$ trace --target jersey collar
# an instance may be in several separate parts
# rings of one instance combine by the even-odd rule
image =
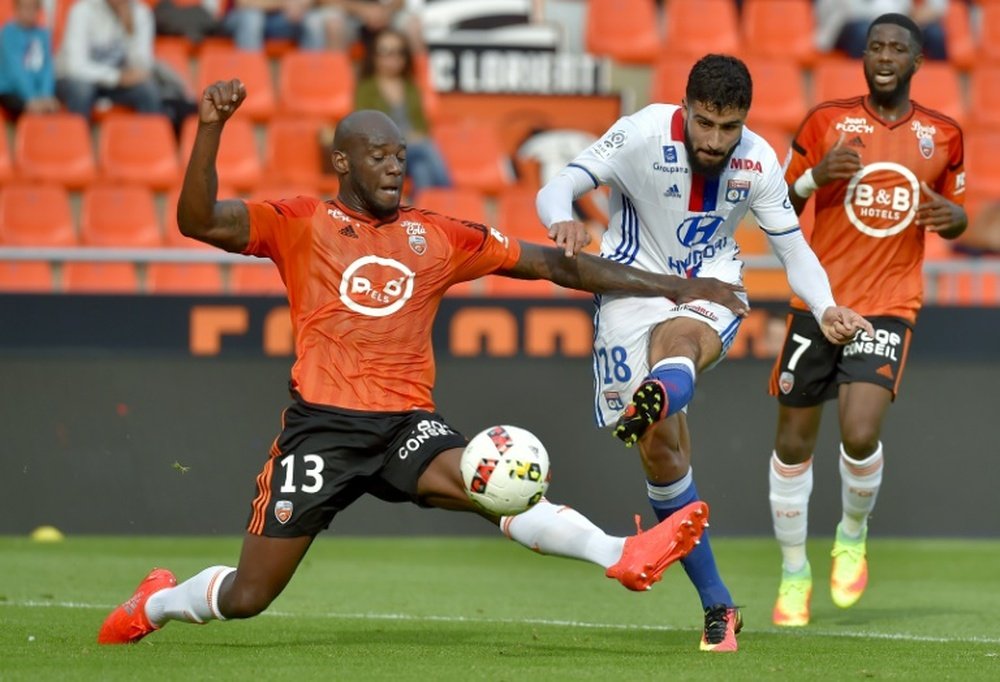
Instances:
[[[378,219],[370,215],[358,212],[348,207],[335,197],[327,202],[332,204],[347,215],[359,221],[370,225],[376,228],[396,222],[399,217],[399,211],[384,219]]]

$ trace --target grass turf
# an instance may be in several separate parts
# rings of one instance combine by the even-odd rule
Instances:
[[[771,539],[712,539],[718,559],[735,599],[744,606],[745,628],[736,655],[699,653],[700,605],[681,568],[675,566],[649,594],[629,593],[591,564],[537,556],[501,538],[319,538],[290,585],[266,614],[251,620],[197,627],[175,622],[132,647],[99,647],[95,642],[97,630],[109,609],[125,598],[153,565],[167,566],[182,580],[209,565],[236,561],[238,538],[70,538],[60,543],[44,544],[0,536],[0,680],[447,680],[703,680],[720,674],[732,679],[819,680],[884,679],[929,680],[1000,680],[1000,541],[871,539],[869,546],[871,581],[862,602],[847,611],[833,607],[827,591],[830,539],[810,541],[814,577],[813,622],[807,629],[778,630],[769,621],[780,571],[777,548]]]

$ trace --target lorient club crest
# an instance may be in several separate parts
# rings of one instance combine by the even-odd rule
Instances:
[[[794,386],[794,375],[788,371],[782,371],[779,377],[778,385],[782,393],[786,395],[790,393]]]
[[[409,235],[408,241],[410,248],[418,255],[423,255],[427,249],[427,242],[425,237],[421,235]]]
[[[280,524],[284,525],[291,519],[293,512],[293,503],[288,500],[280,500],[275,503],[274,512],[275,517]]]

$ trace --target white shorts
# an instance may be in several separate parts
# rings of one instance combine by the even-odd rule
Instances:
[[[722,343],[722,351],[713,366],[724,358],[735,338],[742,319],[723,305],[701,300],[678,305],[666,298],[603,297],[600,301],[594,318],[595,334],[593,355],[594,361],[595,397],[594,414],[598,427],[613,425],[630,400],[632,395],[649,373],[649,340],[652,329],[661,322],[678,317],[692,318],[708,325],[718,334]]]

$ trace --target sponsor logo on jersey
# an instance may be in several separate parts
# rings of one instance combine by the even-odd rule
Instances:
[[[357,259],[346,267],[340,285],[340,300],[350,309],[365,316],[382,317],[398,312],[412,295],[414,282],[414,272],[405,265],[395,260],[368,255]]]
[[[753,159],[741,158],[737,158],[731,158],[729,166],[730,170],[738,170],[751,171],[762,175],[762,167],[760,161]]]
[[[875,238],[886,238],[902,232],[913,222],[919,200],[920,184],[914,173],[903,165],[892,162],[876,162],[865,166],[851,178],[846,189],[844,198],[845,214],[852,225],[862,233]]]
[[[778,385],[781,392],[786,395],[790,393],[794,386],[794,375],[788,371],[782,371],[779,376]]]
[[[651,167],[654,171],[666,173],[689,173],[690,169],[688,167],[680,165],[665,165],[658,162],[654,162]]]
[[[898,333],[883,329],[876,329],[873,337],[864,332],[859,332],[854,339],[843,347],[843,358],[859,355],[869,355],[887,359],[894,362],[898,361],[900,348],[903,341],[902,336]],[[876,373],[885,374],[878,370]]]
[[[918,148],[923,158],[929,159],[933,156],[935,149],[935,144],[932,137],[920,137],[918,140]]]
[[[625,409],[625,405],[621,395],[618,391],[604,391],[603,394],[604,399],[609,409],[619,411]]]
[[[288,500],[279,500],[275,502],[274,511],[274,515],[276,519],[280,524],[284,525],[291,519],[293,512],[293,503]]]
[[[674,164],[678,162],[677,150],[675,146],[671,145],[662,146],[663,162],[667,164]]]
[[[342,235],[351,238],[358,239],[358,236],[352,225],[347,225],[338,232]]]
[[[602,138],[592,145],[592,151],[600,158],[607,160],[613,156],[616,152],[624,146],[627,140],[627,134],[622,130],[616,129],[608,132]]]
[[[955,177],[954,193],[959,193],[964,191],[965,187],[965,171],[957,174]]]
[[[870,125],[865,117],[846,117],[834,126],[837,131],[848,133],[874,133],[874,126]]]
[[[677,238],[684,246],[691,247],[708,244],[724,221],[723,216],[709,215],[696,215],[687,217],[677,228]]]
[[[865,144],[860,136],[855,136],[846,142],[847,146],[858,148],[865,148]]]
[[[421,256],[427,251],[427,242],[425,237],[421,235],[410,235],[408,238],[408,243],[411,250],[419,256]]]
[[[668,198],[681,198],[681,193],[678,185],[675,183],[668,188],[662,195]]]
[[[748,199],[751,186],[751,182],[748,180],[731,179],[727,181],[727,186],[725,196],[725,200],[730,203],[739,203]]]
[[[933,138],[937,132],[936,128],[933,124],[929,125],[925,125],[916,120],[911,123],[910,127],[918,139],[930,137]]]
[[[358,225],[358,221],[343,212],[337,208],[331,208],[327,210],[328,215],[332,218],[346,223]]]
[[[397,451],[397,456],[403,460],[407,459],[409,455],[418,451],[421,446],[432,438],[454,435],[455,433],[448,425],[440,421],[428,419],[424,419],[419,422],[410,433],[408,437]]]
[[[407,220],[400,222],[400,225],[405,228],[407,235],[422,235],[426,234],[426,229],[421,222]]]
[[[675,310],[682,311],[689,311],[714,322],[718,322],[718,316],[708,309],[700,305],[694,304],[687,304],[687,303],[676,307]]]

